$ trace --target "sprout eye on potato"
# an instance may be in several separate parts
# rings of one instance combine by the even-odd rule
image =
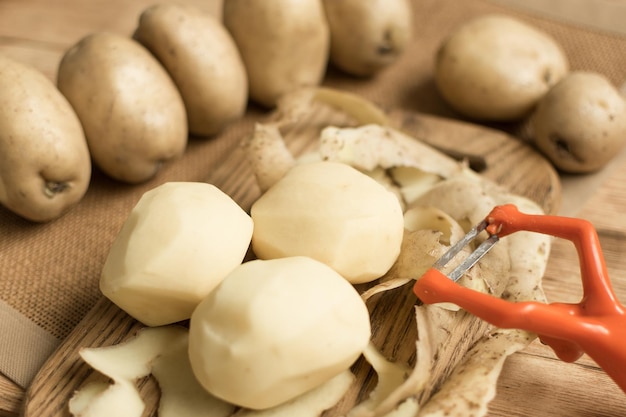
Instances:
[[[93,161],[106,174],[120,181],[135,183],[146,181],[154,176],[163,163],[180,157],[186,148],[188,134],[186,113],[181,96],[173,82],[161,64],[138,42],[120,35],[105,33],[94,33],[84,38],[66,52],[59,65],[57,84],[59,89],[73,106],[83,126]]]
[[[371,76],[395,62],[404,51],[410,38],[412,29],[412,18],[410,1],[404,0],[368,1],[358,0],[324,0],[324,7],[330,30],[331,38],[330,61],[345,72],[358,76]]]
[[[575,173],[588,173],[600,169],[616,156],[626,143],[626,103],[616,87],[606,78],[600,74],[589,72],[573,72],[564,78],[547,93],[540,102],[532,118],[533,138],[536,145],[552,162],[559,170]]]
[[[511,17],[498,15],[487,15],[467,22],[452,33],[442,44],[436,56],[435,77],[438,88],[445,100],[456,110],[465,116],[478,120],[491,121],[509,121],[520,120],[528,115],[542,96],[567,73],[569,66],[565,53],[555,40],[545,33],[523,22]]]
[[[45,76],[32,68],[0,55],[0,203],[16,214],[31,221],[43,222],[52,220],[62,215],[81,200],[88,188],[91,172],[91,162],[84,133],[76,114],[65,98]]]
[[[238,50],[231,36],[221,23],[213,17],[191,7],[173,4],[159,4],[149,8],[142,13],[134,37],[154,54],[166,69],[174,81],[180,92],[186,108],[190,132],[195,135],[208,136],[218,133],[229,123],[242,116],[246,108],[248,97],[247,73]]]

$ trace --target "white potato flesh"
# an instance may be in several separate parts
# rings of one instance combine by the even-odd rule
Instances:
[[[330,266],[352,283],[369,282],[385,274],[399,255],[404,230],[402,208],[396,196],[375,180],[354,168],[342,163],[332,162],[313,162],[297,165],[253,204],[251,214],[255,227],[252,242],[254,252],[260,259],[268,259],[299,255],[311,257]]]
[[[289,401],[272,408],[263,410],[242,410],[237,413],[235,417],[318,417],[322,415],[324,411],[334,406],[346,393],[355,379],[351,371],[346,370],[323,384]]]
[[[251,218],[228,196],[213,185],[193,182],[169,182],[145,193],[131,212],[111,248],[102,271],[100,286],[102,293],[129,314],[146,325],[157,326],[188,319],[197,304],[209,294],[229,272],[241,263],[249,247],[253,226]]]
[[[146,406],[140,396],[139,392],[133,382],[123,379],[115,381],[113,384],[94,382],[84,387],[71,398],[68,405],[68,410],[72,416],[79,417],[108,417],[113,416],[136,417],[141,417]]]
[[[368,345],[371,332],[368,310],[356,290],[342,277],[328,266],[310,258],[298,256],[271,260],[254,260],[237,267],[195,310],[190,320],[189,355],[192,368],[198,380],[208,392],[231,403],[251,409],[266,409],[284,403],[320,385],[348,369]]]

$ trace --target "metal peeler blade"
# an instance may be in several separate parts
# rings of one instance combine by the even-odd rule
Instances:
[[[463,275],[466,272],[471,268],[498,242],[499,238],[496,234],[492,234],[485,240],[460,264],[448,274],[446,276],[454,282],[458,281]],[[460,240],[451,247],[432,267],[440,271],[466,246],[472,242],[489,224],[484,220],[475,226]]]

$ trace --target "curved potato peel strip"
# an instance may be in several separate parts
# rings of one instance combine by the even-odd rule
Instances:
[[[90,366],[113,381],[111,384],[99,381],[88,384],[75,393],[69,404],[70,411],[74,417],[108,417],[113,416],[140,417],[145,407],[135,383],[137,379],[145,377],[153,373],[161,388],[161,398],[159,412],[159,417],[225,417],[231,414],[235,407],[209,395],[199,384],[192,373],[187,354],[188,338],[188,330],[180,326],[170,326],[142,328],[133,339],[112,346],[81,349],[80,355]]]
[[[250,163],[260,189],[264,192],[285,175],[295,164],[295,160],[293,156],[286,146],[282,136],[277,126],[272,124],[264,124],[256,123],[253,134],[244,144],[247,158]]]
[[[320,153],[323,159],[341,162],[366,170],[372,170],[377,167],[387,169],[403,167],[413,167],[427,173],[438,175],[442,178],[448,178],[459,174],[465,167],[460,163],[444,154],[404,133],[391,127],[372,124],[355,127],[334,127],[330,126],[322,130],[320,138]]]
[[[284,95],[278,102],[272,120],[283,126],[292,125],[301,121],[311,115],[314,107],[320,104],[328,107],[337,112],[343,113],[354,121],[355,125],[376,124],[383,126],[389,124],[389,120],[384,111],[370,101],[356,94],[340,90],[322,87],[305,87]]]
[[[234,414],[234,417],[317,417],[321,415],[323,411],[332,407],[344,396],[354,381],[354,375],[349,371],[344,371],[321,385],[287,402],[272,408],[264,410],[242,410]]]
[[[158,411],[158,417],[226,417],[231,415],[236,407],[209,394],[197,381],[193,373],[188,356],[188,338],[186,334],[176,345],[168,349],[154,361],[151,371],[158,383],[161,393]]]
[[[116,345],[104,347],[81,349],[81,355],[87,363],[104,375],[112,379],[113,383],[97,381],[84,385],[71,399],[69,405],[70,412],[76,417],[109,417],[113,416],[140,417],[145,407],[135,383],[137,379],[152,374],[158,382],[161,393],[158,411],[159,417],[225,417],[233,415],[240,417],[317,417],[325,410],[331,408],[343,397],[354,381],[355,377],[348,369],[316,388],[292,400],[273,408],[260,411],[242,409],[233,414],[237,407],[211,395],[198,383],[193,373],[188,356],[188,329],[176,325],[140,329],[134,338]]]
[[[495,397],[497,380],[505,360],[509,355],[525,347],[530,341],[528,336],[523,334],[524,332],[505,330],[507,331],[497,331],[492,334],[481,339],[467,354],[464,361],[456,367],[439,391],[433,395],[415,417],[477,417],[486,415],[488,403]]]
[[[165,327],[145,328],[140,330],[135,337],[125,342],[110,346],[94,348],[83,348],[78,352],[84,361],[97,371],[115,380],[124,380],[131,381],[150,375],[153,361],[171,346],[177,343],[186,335],[186,329],[178,326],[163,326]]]
[[[144,409],[145,405],[140,396],[138,391],[133,383],[123,379],[115,380],[113,384],[94,382],[87,385],[75,394],[69,403],[69,410],[72,415],[76,417],[109,417],[113,416],[136,417],[141,417]]]
[[[400,372],[405,373],[405,369],[400,365],[387,361],[380,353],[376,352],[375,347],[369,347],[366,356],[376,372],[380,372],[377,385],[369,398],[355,407],[348,413],[347,417],[374,417],[385,416],[397,409],[398,405],[418,396],[425,387],[431,376],[431,366],[435,359],[432,343],[428,329],[429,324],[423,310],[418,306],[415,310],[417,327],[419,337],[416,342],[417,361],[415,367],[407,374],[406,378],[400,379]],[[416,403],[409,401],[402,412],[407,413],[416,409]],[[385,392],[386,396],[379,394]]]

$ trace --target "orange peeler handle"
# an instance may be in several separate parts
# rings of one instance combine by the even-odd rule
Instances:
[[[522,329],[536,333],[543,342],[549,345],[562,361],[573,362],[586,352],[626,393],[626,350],[622,342],[626,337],[626,311],[618,301],[611,286],[596,231],[590,223],[584,220],[557,216],[522,214],[512,204],[495,207],[486,218],[488,233],[502,237],[521,230],[553,235],[574,242],[580,261],[583,295],[582,300],[576,304],[567,303],[511,302],[466,288],[454,282],[438,270],[431,268],[414,284],[414,292],[423,303],[451,302],[497,327]]]

